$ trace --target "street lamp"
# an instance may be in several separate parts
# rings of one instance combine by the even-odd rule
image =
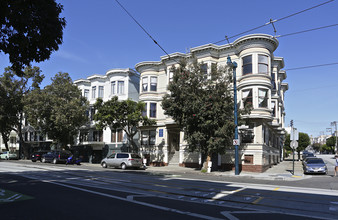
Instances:
[[[233,72],[233,76],[234,102],[234,113],[235,131],[234,143],[235,147],[235,175],[239,175],[238,154],[238,146],[239,142],[238,135],[238,130],[237,111],[237,97],[236,78],[236,72],[237,64],[236,62],[232,62],[230,56],[228,56],[227,59],[227,65],[232,68]]]

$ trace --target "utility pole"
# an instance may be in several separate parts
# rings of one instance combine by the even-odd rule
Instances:
[[[334,134],[335,138],[336,142],[335,140],[335,154],[337,154],[337,124],[338,122],[337,121],[333,121],[332,123],[331,121],[331,126],[335,126],[335,130]]]
[[[238,145],[240,145],[238,137],[238,131],[237,106],[237,97],[236,78],[236,72],[237,64],[236,62],[232,62],[230,56],[228,56],[227,59],[227,65],[231,68],[233,72],[233,76],[234,102],[234,114],[235,132],[235,136],[233,142],[233,143],[235,146],[235,175],[239,175],[239,171],[238,156],[239,156],[238,149]]]

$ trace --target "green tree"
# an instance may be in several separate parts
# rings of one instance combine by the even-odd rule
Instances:
[[[165,114],[173,118],[184,132],[184,137],[188,144],[190,151],[197,151],[202,153],[202,161],[209,161],[214,153],[224,154],[229,147],[232,146],[232,141],[234,137],[234,104],[232,90],[232,73],[228,67],[221,67],[217,68],[217,65],[212,65],[210,76],[207,76],[203,67],[203,63],[198,63],[196,59],[189,61],[182,60],[178,68],[171,68],[174,73],[173,79],[168,86],[169,93],[164,96],[162,102],[162,106]],[[239,111],[239,116],[245,112]]]
[[[52,52],[58,50],[59,46],[62,42],[63,30],[66,24],[65,19],[59,17],[63,9],[62,5],[55,2],[55,0],[0,0],[0,52],[2,52],[9,55],[9,59],[12,64],[12,68],[20,75],[23,74],[22,70],[24,66],[29,65],[32,61],[39,62],[49,59]]]
[[[47,86],[43,90],[37,89],[34,90],[25,97],[25,112],[31,125],[42,132],[43,134],[47,134],[49,138],[61,145],[64,149],[69,144],[73,144],[74,138],[78,133],[79,128],[85,124],[88,120],[86,113],[86,110],[90,107],[85,97],[82,97],[81,92],[76,85],[74,85],[68,73],[57,73],[52,80],[52,84]]]
[[[20,138],[20,150],[21,152],[22,141],[21,126],[23,107],[23,97],[35,88],[38,88],[44,77],[38,67],[33,67],[27,66],[24,71],[24,77],[17,77],[15,72],[9,67],[6,68],[4,74],[0,78],[0,132],[2,136],[3,140],[5,144],[6,150],[9,150],[8,146],[9,136],[11,131],[13,130],[17,132]]]
[[[296,150],[298,154],[298,160],[300,160],[300,152],[305,150],[306,147],[310,145],[310,137],[305,133],[299,132],[298,146]],[[287,150],[292,150],[290,146],[291,141],[290,140],[290,134],[287,134],[286,137],[285,141],[284,146],[286,149]]]
[[[335,136],[332,136],[326,140],[327,150],[334,154],[335,150],[336,138]]]
[[[319,143],[314,143],[312,146],[313,149],[318,152],[322,152],[322,145]]]
[[[98,122],[96,125],[98,129],[102,129],[108,127],[112,130],[119,129],[123,129],[127,136],[128,142],[131,147],[133,152],[138,152],[138,148],[133,138],[139,130],[139,126],[149,126],[155,124],[155,121],[150,119],[147,117],[142,115],[142,111],[143,111],[145,107],[145,103],[141,102],[136,102],[130,99],[119,101],[116,95],[109,100],[105,102],[100,98],[98,98],[94,106],[96,112],[94,116],[94,120]]]

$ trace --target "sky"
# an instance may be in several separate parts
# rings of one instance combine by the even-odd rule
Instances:
[[[333,63],[338,63],[338,26],[282,37],[284,35],[310,29],[331,25],[338,24],[338,0],[336,0],[321,6],[278,21],[274,23],[277,35],[283,35],[278,38],[279,46],[273,55],[284,58],[287,77],[284,81],[289,84],[289,89],[285,94],[285,126],[289,126],[290,120],[294,120],[294,126],[299,131],[314,136],[328,133],[326,128],[331,128],[331,122],[338,121],[338,65],[332,65],[294,70],[294,68]],[[115,0],[55,0],[63,5],[62,17],[65,17],[67,24],[64,30],[63,42],[58,51],[54,52],[49,60],[32,65],[40,67],[45,78],[41,86],[45,86],[51,83],[51,79],[57,72],[67,72],[75,80],[97,74],[104,75],[108,70],[116,68],[134,68],[137,63],[145,61],[159,61],[161,56],[166,55],[149,37],[127,14]],[[267,23],[272,19],[279,19],[328,1],[329,0],[285,0],[281,1],[271,0],[238,0],[234,1],[222,0],[141,0],[118,0],[167,53],[186,52],[191,48],[224,40],[226,35],[230,37]],[[229,40],[230,43],[247,34],[262,33],[274,35],[274,30],[271,24],[262,28],[243,34]],[[8,56],[0,52],[0,69],[2,70],[9,65]],[[228,43],[224,41],[217,45]]]

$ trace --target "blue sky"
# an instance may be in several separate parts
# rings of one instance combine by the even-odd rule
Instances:
[[[67,25],[64,31],[63,43],[58,51],[52,54],[50,60],[32,65],[40,67],[46,77],[42,86],[50,84],[50,78],[59,72],[68,72],[73,80],[84,78],[94,74],[105,74],[107,70],[115,68],[134,68],[135,64],[144,61],[158,61],[164,53],[121,8],[114,0],[56,0],[65,6],[62,16],[66,17]],[[285,0],[281,1],[269,0],[239,0],[235,1],[219,0],[172,0],[168,1],[158,0],[119,0],[124,6],[168,53],[185,52],[190,48],[223,40],[225,35],[232,36],[255,27],[265,24],[271,19],[278,19],[303,10],[327,1],[328,0]],[[289,89],[285,95],[286,119],[286,127],[293,118],[294,125],[299,131],[315,136],[325,133],[331,121],[338,121],[338,65],[287,71],[287,77],[286,81],[289,85]],[[338,26],[330,28],[279,38],[279,48],[274,52],[275,56],[285,57],[285,69],[322,64],[338,62]],[[281,35],[338,23],[338,1],[334,1],[322,6],[280,21],[275,23],[277,35]],[[274,35],[273,29],[271,25],[249,33],[264,33]],[[0,54],[0,70],[9,65],[7,55]],[[229,40],[233,42],[236,38]]]

